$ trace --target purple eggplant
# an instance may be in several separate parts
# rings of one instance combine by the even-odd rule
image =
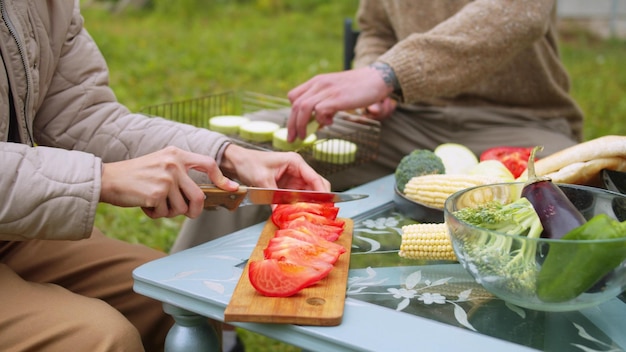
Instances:
[[[521,197],[526,197],[533,206],[539,217],[543,227],[542,238],[559,239],[571,230],[584,224],[586,220],[560,188],[556,185],[547,177],[538,177],[535,172],[534,164],[536,151],[543,147],[535,147],[531,153],[528,164],[528,179],[522,190]]]

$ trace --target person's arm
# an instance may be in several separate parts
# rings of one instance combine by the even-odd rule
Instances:
[[[456,13],[424,32],[410,34],[379,57],[374,62],[387,65],[393,72],[399,84],[395,87],[387,81],[383,71],[367,66],[345,71],[318,75],[291,90],[288,95],[292,105],[292,110],[288,123],[288,140],[305,137],[307,124],[313,116],[322,124],[330,124],[336,111],[366,107],[382,101],[396,91],[401,94],[403,102],[412,103],[454,96],[496,73],[524,50],[532,51],[531,45],[545,35],[549,27],[554,7],[554,1],[535,0],[531,1],[508,0],[504,1],[476,0],[467,4]],[[379,1],[363,1],[362,11],[378,11],[368,20],[363,20],[363,28],[357,46],[361,48],[371,44],[374,49],[370,53],[378,52],[388,45],[390,37],[385,22],[380,16],[403,16],[403,12],[387,13],[383,8],[377,8]],[[377,41],[368,26],[375,27],[382,33]],[[444,6],[436,1],[421,5],[434,8]],[[410,17],[402,19],[409,21],[429,20]],[[421,10],[429,17],[428,7]],[[367,56],[364,50],[356,55]]]
[[[250,185],[329,190],[329,184],[309,167],[299,155],[294,153],[267,153],[244,149],[232,144],[226,136],[202,129],[158,118],[150,118],[130,113],[125,107],[117,102],[109,86],[106,65],[95,43],[82,28],[82,19],[77,8],[68,32],[55,39],[62,42],[52,80],[35,121],[35,137],[38,147],[9,143],[0,143],[0,155],[8,167],[3,170],[0,185],[3,190],[0,223],[0,240],[16,240],[32,238],[53,239],[77,239],[88,237],[93,226],[97,204],[103,202],[124,207],[142,207],[151,218],[182,215],[193,217],[200,213],[204,197],[196,182],[211,182],[224,189],[235,190],[239,185],[225,177],[220,169]]]
[[[31,147],[24,144],[0,142],[0,158],[2,165],[0,172],[0,233],[0,240],[15,241],[31,239],[64,240],[76,240],[89,237],[93,226],[100,193],[101,161],[96,157],[87,153],[44,147]]]
[[[426,32],[411,34],[376,59],[391,66],[397,76],[405,102],[413,102],[441,97],[452,97],[502,69],[514,58],[525,50],[530,50],[532,44],[544,36],[549,27],[555,4],[554,0],[537,0],[529,1],[507,0],[500,1],[478,0],[467,4],[455,14]]]
[[[200,214],[203,207],[204,195],[196,183],[188,174],[191,169],[205,173],[216,187],[232,191],[238,189],[238,184],[225,176],[238,180],[246,185],[276,188],[287,188],[326,191],[330,190],[330,183],[312,169],[298,153],[262,151],[240,147],[231,143],[225,150],[219,164],[213,159],[204,155],[184,151],[174,147],[169,147],[142,157],[103,165],[101,194],[100,201],[123,207],[140,206],[151,218],[168,217],[183,215],[194,218]]]

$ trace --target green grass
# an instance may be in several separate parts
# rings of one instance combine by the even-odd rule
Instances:
[[[563,61],[569,72],[572,79],[572,88],[571,93],[581,107],[585,115],[584,136],[587,140],[610,134],[626,135],[626,72],[623,68],[623,63],[626,58],[626,40],[601,40],[575,27],[563,31],[561,35],[563,40],[561,45]]]
[[[345,17],[353,17],[358,0],[292,1],[267,0],[249,1],[208,1],[195,11],[184,11],[187,7],[165,8],[168,2],[157,2],[157,11],[127,12],[115,15],[96,7],[84,9],[85,25],[97,42],[109,64],[111,84],[119,100],[133,110],[152,105],[231,90],[246,90],[284,97],[291,88],[318,73],[342,70],[342,22]],[[577,28],[563,30],[562,52],[563,60],[572,77],[572,93],[586,115],[585,140],[608,134],[626,134],[626,71],[622,68],[626,59],[626,42],[622,40],[600,40]],[[96,225],[108,235],[132,242],[144,244],[167,251],[172,244],[183,218],[150,220],[138,209],[121,209],[102,204],[98,210]],[[241,332],[249,351],[299,351],[295,348],[248,332]]]

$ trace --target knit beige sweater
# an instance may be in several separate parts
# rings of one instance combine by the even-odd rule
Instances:
[[[358,26],[361,31],[356,48],[355,66],[364,66],[376,60],[389,64],[397,74],[405,102],[433,106],[492,106],[510,108],[540,118],[568,118],[575,138],[582,139],[582,112],[568,93],[570,85],[568,75],[559,58],[556,34],[556,1],[549,0],[362,0],[357,15]]]

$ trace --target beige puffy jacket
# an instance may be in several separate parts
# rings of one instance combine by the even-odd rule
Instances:
[[[83,27],[78,0],[30,1],[0,0],[2,20],[0,24],[0,54],[3,63],[0,67],[0,240],[10,241],[35,238],[48,239],[78,239],[90,236],[100,195],[101,163],[137,157],[171,145],[211,156],[218,160],[229,140],[222,135],[158,118],[151,118],[132,113],[117,101],[108,84],[108,72],[106,64],[96,44]],[[21,143],[8,143],[11,95]]]

